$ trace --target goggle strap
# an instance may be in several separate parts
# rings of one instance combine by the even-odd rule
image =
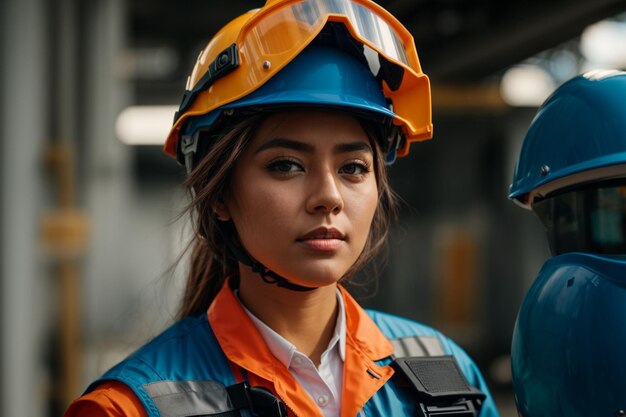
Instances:
[[[198,95],[209,87],[218,79],[233,71],[240,65],[238,49],[237,44],[232,44],[217,55],[213,62],[209,66],[205,73],[191,90],[185,90],[179,109],[175,114],[174,119],[175,124],[179,117],[189,109]]]
[[[380,66],[378,73],[376,76],[380,83],[384,80],[389,88],[393,91],[397,91],[401,86],[405,71],[404,68],[399,65],[394,64],[386,59],[379,53],[378,58]]]

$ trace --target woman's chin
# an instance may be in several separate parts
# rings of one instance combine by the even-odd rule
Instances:
[[[297,274],[293,274],[285,273],[284,275],[280,274],[291,283],[302,286],[306,287],[315,288],[325,287],[337,284],[337,283],[341,278],[341,276],[331,275],[319,275]]]
[[[292,283],[306,287],[314,288],[325,287],[337,284],[347,271],[342,268],[339,272],[335,269],[330,270],[322,268],[310,268],[312,269],[301,270],[301,269],[293,271],[285,270],[282,273],[275,271]]]

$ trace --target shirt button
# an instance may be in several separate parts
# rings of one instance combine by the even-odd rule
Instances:
[[[303,361],[301,357],[297,356],[293,359],[294,364],[300,366],[298,365],[302,365]]]
[[[329,399],[327,395],[322,395],[317,399],[318,405],[321,407],[325,407],[327,404],[328,406]]]

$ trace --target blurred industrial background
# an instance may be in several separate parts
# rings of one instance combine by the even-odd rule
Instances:
[[[238,14],[263,4],[262,0],[88,0],[0,0],[0,126],[1,132],[0,239],[0,416],[57,416],[87,383],[172,321],[186,269],[173,266],[185,245],[185,220],[176,220],[187,200],[180,186],[184,171],[160,152],[160,147],[196,55],[218,28]],[[373,285],[354,288],[355,295],[372,294],[363,304],[435,325],[457,341],[480,363],[505,417],[515,416],[508,358],[511,332],[521,299],[548,254],[541,227],[532,215],[514,206],[506,197],[517,151],[537,107],[555,87],[567,79],[590,68],[626,68],[626,1],[620,0],[479,0],[384,0],[379,1],[414,33],[423,68],[432,80],[435,140],[414,146],[412,155],[391,168],[392,183],[404,202],[400,222],[394,227],[387,266],[379,272],[377,292]]]

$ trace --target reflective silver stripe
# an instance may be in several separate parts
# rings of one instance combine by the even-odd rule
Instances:
[[[235,409],[231,401],[223,384],[213,381],[160,381],[144,385],[145,389],[152,398],[161,416],[162,417],[205,416],[230,412],[234,412],[234,415],[240,415]]]
[[[408,336],[410,337],[399,338],[389,340],[394,347],[394,356],[397,358],[414,357],[440,356],[445,355],[443,347],[440,342],[439,339],[433,336]]]
[[[438,338],[432,336],[430,337],[420,337],[420,339],[424,346],[425,346],[429,356],[441,356],[446,354]]]

